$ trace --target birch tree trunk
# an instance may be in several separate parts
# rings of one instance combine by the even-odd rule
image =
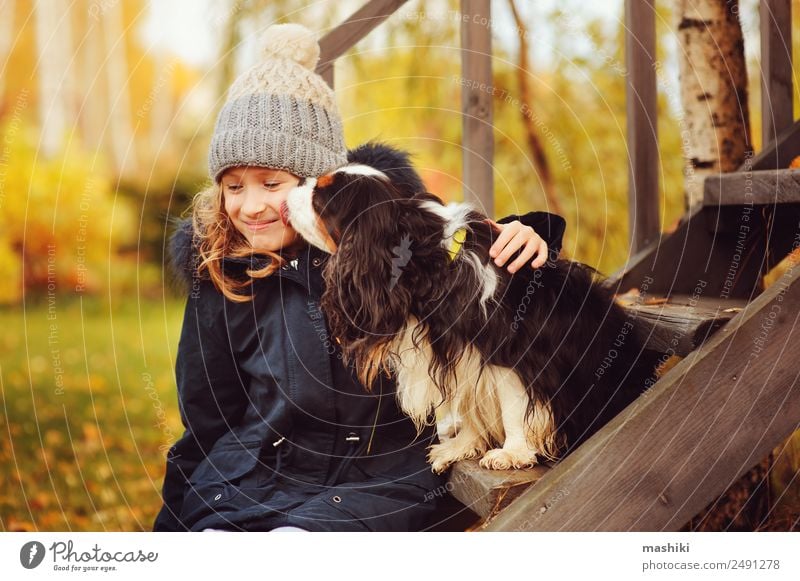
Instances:
[[[703,179],[710,174],[735,171],[746,160],[746,152],[752,149],[749,134],[749,112],[747,94],[747,79],[743,36],[738,14],[738,0],[677,0],[676,5],[676,19],[679,44],[678,50],[681,98],[684,112],[682,132],[686,141],[684,154],[686,158],[685,187],[687,209],[702,203]]]

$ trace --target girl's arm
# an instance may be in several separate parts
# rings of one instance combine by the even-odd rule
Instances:
[[[187,301],[176,362],[176,378],[181,419],[185,430],[182,436],[169,450],[162,493],[163,505],[154,523],[153,531],[170,531],[187,530],[179,520],[188,478],[211,449],[218,438],[231,429],[243,414],[247,404],[246,392],[241,380],[227,340],[225,321],[213,314],[223,312],[221,304],[224,300],[209,281],[202,281]]]
[[[553,259],[557,258],[560,252],[566,223],[564,219],[557,215],[544,212],[531,212],[520,217],[516,215],[507,216],[497,222],[489,221],[502,231],[490,250],[490,255],[495,258],[495,263],[499,266],[503,266],[509,258],[519,251],[519,255],[508,267],[509,272],[516,272],[535,256],[531,264],[534,269],[543,265],[549,257]]]

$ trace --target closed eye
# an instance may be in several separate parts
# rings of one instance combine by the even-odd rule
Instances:
[[[226,191],[231,192],[236,192],[240,190],[241,190],[242,186],[241,184],[226,184],[225,189],[226,187]]]

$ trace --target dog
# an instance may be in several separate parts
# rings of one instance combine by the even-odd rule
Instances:
[[[542,268],[526,267],[513,274],[495,265],[488,252],[498,233],[484,215],[467,203],[446,204],[427,191],[410,195],[395,186],[385,172],[363,164],[351,163],[318,178],[308,178],[289,193],[281,209],[281,218],[309,242],[331,255],[323,271],[326,287],[320,302],[332,335],[340,343],[345,361],[353,364],[362,383],[369,389],[379,373],[396,376],[399,405],[421,430],[439,410],[440,417],[453,414],[460,420],[450,428],[454,433],[431,447],[428,459],[434,472],[441,473],[456,461],[475,457],[487,469],[523,468],[562,459],[639,396],[655,379],[655,361],[611,290],[604,287],[598,272],[582,263],[550,257]]]

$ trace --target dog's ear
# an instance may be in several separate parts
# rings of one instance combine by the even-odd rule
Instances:
[[[346,360],[355,362],[360,379],[368,388],[379,371],[387,371],[387,346],[403,328],[410,313],[411,294],[402,279],[403,269],[410,262],[413,244],[410,232],[403,232],[401,224],[402,202],[398,200],[390,185],[378,178],[370,178],[370,191],[365,193],[363,206],[356,217],[342,230],[337,251],[329,260],[324,271],[326,289],[322,299],[322,307],[326,314],[332,336],[339,340]]]

